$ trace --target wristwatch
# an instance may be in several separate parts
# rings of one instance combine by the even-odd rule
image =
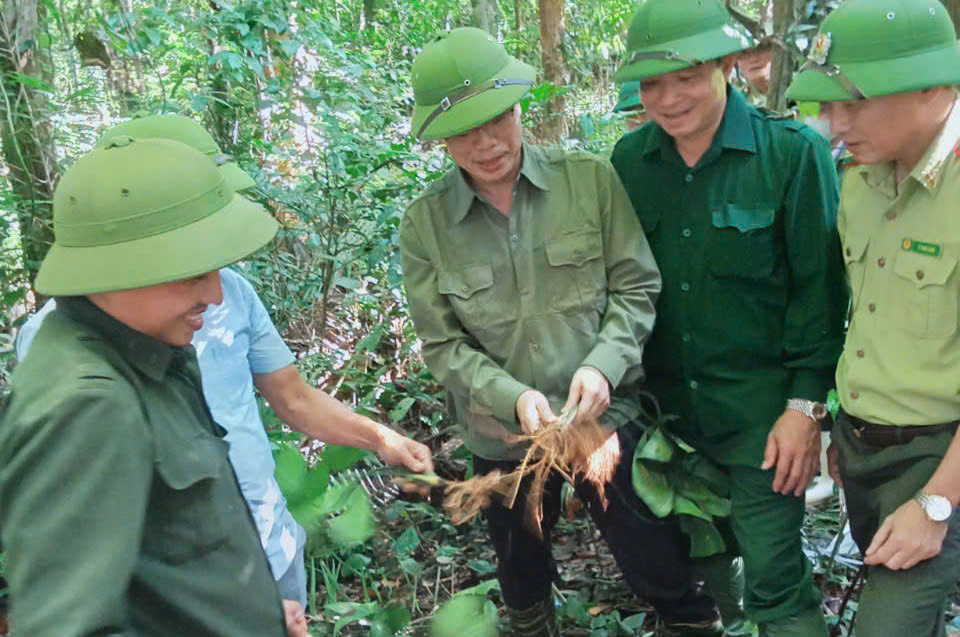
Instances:
[[[943,522],[948,520],[952,516],[953,508],[949,500],[944,496],[928,494],[922,488],[914,495],[914,499],[918,502],[925,513],[930,520],[936,522]]]
[[[786,408],[801,413],[818,422],[824,419],[829,414],[825,403],[816,402],[805,399],[792,398],[787,400]]]

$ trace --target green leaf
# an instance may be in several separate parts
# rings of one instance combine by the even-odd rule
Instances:
[[[723,497],[729,496],[729,474],[702,454],[698,453],[692,453],[683,457],[680,464],[681,472],[704,484],[714,493]]]
[[[682,531],[689,536],[691,543],[691,549],[690,556],[695,558],[708,556],[724,552],[726,548],[724,541],[713,523],[698,518],[685,515],[680,515],[677,519]]]
[[[621,621],[621,625],[630,635],[640,630],[645,622],[646,614],[641,612],[630,616]]]
[[[392,637],[397,634],[409,624],[412,618],[410,612],[405,608],[396,604],[390,604],[378,611],[371,621],[371,625],[369,633],[369,637]]]
[[[482,595],[458,595],[442,605],[435,615],[431,623],[431,637],[494,637],[498,635],[495,609],[492,617],[486,609],[488,602]]]
[[[320,459],[321,464],[332,473],[344,470],[353,466],[361,459],[371,454],[371,452],[361,449],[330,444],[324,446]]]
[[[394,424],[398,422],[404,418],[411,408],[416,402],[416,398],[410,397],[406,397],[400,401],[394,409],[389,412],[390,421]]]
[[[658,517],[664,517],[672,511],[674,504],[674,491],[664,474],[657,471],[650,471],[639,459],[634,462],[632,475],[635,492],[653,513]]]
[[[674,514],[684,514],[700,518],[708,521],[712,521],[712,517],[706,513],[693,501],[681,495],[677,494],[674,499]]]
[[[698,507],[711,516],[730,516],[731,504],[728,498],[721,497],[710,490],[708,486],[695,477],[684,473],[671,474],[671,480],[677,493],[695,502]]]
[[[634,455],[635,459],[643,459],[652,460],[665,463],[671,460],[675,452],[676,448],[673,442],[664,432],[660,427],[654,427],[646,430],[638,444]]]
[[[479,559],[474,559],[467,563],[467,567],[482,575],[492,574],[492,573],[496,572],[496,568],[490,561]]]
[[[275,451],[274,456],[276,467],[275,475],[281,491],[285,494],[297,493],[301,488],[307,475],[307,464],[299,450],[289,446],[281,446]]]
[[[288,40],[281,40],[279,43],[280,48],[287,57],[293,58],[302,45],[299,41],[292,39]]]
[[[420,544],[420,538],[416,531],[413,527],[408,527],[401,535],[394,540],[394,545],[396,553],[401,556],[407,556],[413,553]]]
[[[375,523],[369,499],[366,493],[358,484],[355,483],[347,486],[349,493],[343,512],[330,518],[326,522],[326,533],[332,545],[337,548],[347,548],[359,545],[371,537],[375,531]],[[333,486],[327,493],[337,488]]]

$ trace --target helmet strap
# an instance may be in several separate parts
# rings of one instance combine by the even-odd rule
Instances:
[[[532,81],[528,80],[496,78],[475,86],[470,84],[468,80],[464,82],[464,88],[443,98],[435,109],[426,118],[416,134],[417,138],[421,138],[425,130],[438,116],[447,111],[455,105],[470,98],[490,90],[520,85],[531,85]]]
[[[840,84],[849,94],[853,100],[860,100],[867,99],[866,95],[842,72],[838,66],[830,64],[821,64],[812,60],[808,60],[800,69],[798,73],[806,71],[814,71],[823,73]]]

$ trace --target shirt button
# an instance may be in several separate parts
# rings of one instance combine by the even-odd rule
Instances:
[[[846,248],[845,250],[845,254],[848,256],[852,256],[852,252],[850,248]]]
[[[897,216],[895,212],[891,211],[888,211],[885,216],[889,220],[894,220]]]
[[[684,228],[682,231],[682,236],[685,238],[689,238],[692,234],[692,232],[690,228]]]
[[[682,282],[680,286],[681,290],[684,292],[688,292],[690,289],[690,284],[687,282]]]
[[[878,266],[882,268],[885,266],[885,258],[882,257],[878,259]]]
[[[522,295],[526,295],[528,293],[528,289],[524,287],[523,287],[519,289],[519,293]]]
[[[685,343],[689,343],[691,340],[691,335],[686,333],[682,335],[682,341]]]
[[[689,387],[693,390],[699,389],[698,388],[698,382],[695,380],[691,380],[689,383]]]
[[[539,349],[539,344],[535,343],[531,343],[530,345],[530,349],[533,351],[538,351]]]
[[[868,310],[871,312],[875,312],[876,308],[876,305],[872,303],[868,305]]]
[[[850,397],[855,400],[859,398],[859,394],[857,391],[853,391],[850,393]]]
[[[469,291],[469,290],[468,286],[462,286],[461,288],[461,292],[465,293]]]
[[[918,270],[916,273],[916,277],[918,280],[922,280],[924,277],[924,273],[922,270]]]
[[[684,180],[685,178],[686,183],[690,183],[692,182],[694,178],[692,174],[691,173],[687,173],[689,174],[686,174]]]
[[[858,358],[864,358],[865,354],[864,350],[857,350],[856,354]]]
[[[520,237],[516,234],[512,234],[510,238],[512,242],[518,242],[519,238]]]

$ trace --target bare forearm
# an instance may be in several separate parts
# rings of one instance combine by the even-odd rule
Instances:
[[[360,448],[378,452],[382,448],[384,426],[364,416],[357,414],[335,398],[317,388],[305,387],[296,398],[285,404],[272,405],[280,418],[292,428],[310,437],[332,444]]]

